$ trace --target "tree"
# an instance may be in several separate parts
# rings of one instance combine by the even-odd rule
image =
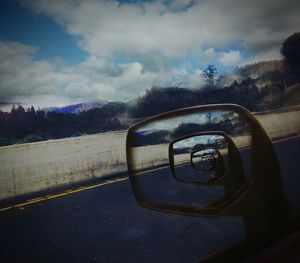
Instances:
[[[292,74],[299,78],[300,78],[300,32],[297,32],[287,38],[283,43],[280,51],[283,56],[284,56],[286,64],[287,64]]]
[[[208,65],[203,71],[203,76],[206,83],[206,87],[210,89],[217,87],[218,83],[219,85],[220,76],[217,69],[214,65]]]

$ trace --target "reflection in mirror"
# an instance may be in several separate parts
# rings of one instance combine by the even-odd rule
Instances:
[[[201,135],[197,134],[189,136],[185,136],[181,139],[177,139],[169,144],[169,155],[170,165],[175,178],[183,182],[206,182],[215,177],[220,176],[225,173],[224,163],[223,159],[225,159],[226,166],[227,168],[227,160],[228,148],[227,142],[224,136],[219,134],[203,134]],[[215,149],[215,154],[219,156],[215,157],[219,164],[216,170],[204,168],[205,167],[200,168],[200,164],[196,161],[200,159],[197,158],[197,152],[201,149],[204,150],[209,147]],[[195,157],[192,157],[194,152]]]
[[[230,135],[241,136],[249,136],[251,132],[249,126],[242,116],[238,113],[230,110],[212,110],[206,111],[201,110],[193,112],[182,113],[166,117],[151,119],[130,129],[127,141],[127,155],[129,158],[128,166],[131,173],[131,181],[134,186],[136,196],[140,196],[143,203],[166,206],[186,206],[195,209],[209,206],[215,203],[219,206],[239,191],[245,182],[239,178],[243,178],[242,165],[235,169],[231,169],[231,176],[224,176],[228,165],[228,139],[223,136],[222,132]],[[191,153],[198,149],[207,147],[215,148],[220,154],[215,158],[217,163],[224,163],[215,167],[222,167],[222,169],[209,171],[201,171],[193,168],[193,162],[191,162]],[[219,134],[209,133],[205,135],[200,135],[178,141],[178,139],[192,134],[210,131],[219,131]],[[170,162],[170,152],[173,152],[174,162]],[[200,185],[207,182],[211,183],[208,185]],[[173,171],[175,170],[175,181]],[[251,143],[250,139],[247,143]],[[221,178],[216,181],[219,176]],[[170,144],[172,147],[170,151]]]
[[[216,150],[212,148],[207,148],[209,149],[197,150],[196,151],[191,153],[191,163],[194,169],[205,172],[210,172],[214,170],[215,170],[216,165],[218,157],[218,155],[217,150]]]
[[[219,104],[194,107],[178,110],[149,118],[131,127],[128,132],[126,145],[128,169],[131,183],[135,196],[139,204],[147,208],[173,213],[204,216],[215,216],[228,215],[241,216],[244,221],[247,235],[252,237],[260,233],[270,234],[272,229],[286,218],[289,214],[290,208],[284,194],[280,169],[273,146],[267,134],[253,115],[241,106],[229,104]],[[218,160],[224,161],[224,170],[214,177],[202,183],[189,181],[188,170],[182,172],[183,178],[177,177],[178,169],[188,167],[197,172],[207,172],[216,170]],[[218,149],[216,135],[225,137],[225,142]],[[205,158],[205,148],[214,149],[219,152],[218,157],[211,149]],[[199,137],[196,143],[196,136],[207,136],[207,138]],[[183,164],[182,166],[178,160],[179,156]],[[186,148],[186,144],[190,144],[188,151]],[[222,153],[225,148],[226,154]]]

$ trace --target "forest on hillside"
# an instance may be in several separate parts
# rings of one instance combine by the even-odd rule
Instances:
[[[117,117],[126,110],[126,105],[123,103],[112,102],[107,104],[100,108],[96,108],[76,114],[72,113],[68,113],[46,112],[42,110],[35,110],[33,106],[25,110],[22,106],[14,107],[12,108],[11,112],[0,112],[0,145],[2,146],[17,143],[23,143],[40,141],[48,139],[55,139],[78,136],[86,134],[94,134],[108,131],[121,130],[126,128]]]
[[[296,33],[283,42],[281,50],[284,60],[266,61],[248,65],[237,69],[235,73],[238,78],[232,81],[230,85],[225,85],[226,76],[221,76],[214,65],[208,65],[203,71],[206,84],[196,89],[173,87],[154,87],[146,91],[145,95],[137,98],[132,103],[110,102],[100,107],[77,113],[63,113],[52,111],[37,110],[33,107],[25,109],[21,106],[14,106],[9,113],[0,110],[0,146],[21,143],[40,141],[50,139],[54,139],[126,129],[136,121],[149,116],[180,108],[199,105],[218,103],[233,103],[241,105],[251,111],[263,111],[276,109],[293,105],[300,104],[300,86],[299,81],[300,77],[299,62],[300,33]]]

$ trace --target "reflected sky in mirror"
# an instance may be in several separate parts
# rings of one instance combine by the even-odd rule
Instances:
[[[208,111],[210,112],[205,112],[189,114],[185,114],[181,116],[177,116],[172,118],[162,119],[155,121],[152,122],[146,125],[142,126],[135,131],[139,133],[139,134],[143,134],[148,132],[162,130],[166,130],[171,131],[177,128],[180,124],[184,124],[193,123],[202,125],[204,124],[213,123],[217,123],[224,119],[224,116],[229,116],[233,114],[232,112],[216,111]]]
[[[210,144],[221,143],[225,141],[224,137],[223,136],[215,135],[199,135],[201,136],[196,136],[189,138],[181,140],[173,144],[173,149],[189,148],[193,147],[198,144]]]
[[[218,130],[223,131],[227,133],[240,133],[246,130],[245,123],[239,114],[235,113],[231,111],[206,111],[198,113],[185,113],[174,117],[170,117],[162,118],[158,120],[154,120],[144,125],[138,127],[135,132],[140,136],[145,136],[159,132],[163,131],[170,134],[172,138],[176,138],[185,135],[186,133],[190,133],[198,131]]]

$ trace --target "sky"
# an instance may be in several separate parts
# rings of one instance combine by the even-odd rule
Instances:
[[[283,41],[293,33],[300,31],[300,0],[294,0],[175,0],[149,1],[69,0],[1,0],[0,5],[0,102],[17,103],[39,107],[60,106],[77,103],[101,100],[116,101],[125,101],[144,94],[146,90],[154,86],[173,86],[198,88],[203,84],[202,71],[208,64],[214,64],[222,75],[229,73],[239,66],[260,61],[281,58],[280,47]]]

